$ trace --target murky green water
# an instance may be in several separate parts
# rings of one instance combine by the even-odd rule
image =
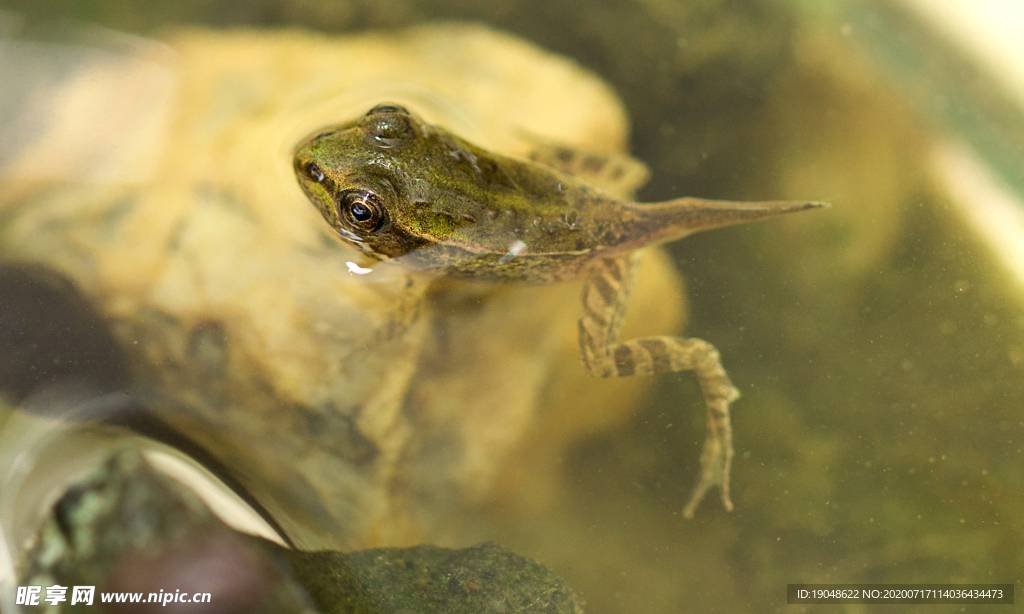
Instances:
[[[844,14],[800,13],[784,2],[602,2],[583,9],[573,2],[437,2],[335,3],[288,0],[237,3],[195,0],[151,9],[146,3],[90,2],[1,3],[33,24],[64,16],[150,36],[176,24],[312,28],[334,33],[396,28],[435,19],[481,20],[575,59],[614,86],[632,121],[631,152],[651,166],[652,178],[639,199],[661,200],[684,195],[739,199],[799,198],[831,201],[830,211],[701,234],[670,246],[685,279],[690,314],[686,334],[714,342],[743,397],[733,407],[736,455],[733,472],[734,513],[706,500],[693,521],[681,517],[705,432],[699,391],[690,373],[661,376],[647,384],[653,394],[623,426],[596,431],[566,450],[555,467],[554,491],[527,505],[516,504],[516,490],[498,479],[495,492],[469,505],[445,505],[426,540],[459,548],[490,539],[549,565],[585,598],[588,612],[897,611],[899,606],[785,606],[787,583],[1015,583],[1024,571],[1024,387],[1024,322],[1020,282],[969,219],[969,203],[957,203],[933,154],[951,130],[865,49],[874,44],[858,23],[844,32]],[[927,606],[932,611],[980,611],[969,606]],[[1015,116],[1008,110],[998,120],[1013,123]]]

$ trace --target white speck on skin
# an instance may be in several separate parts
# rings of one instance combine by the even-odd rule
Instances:
[[[350,274],[364,275],[372,272],[372,268],[365,268],[360,266],[354,262],[350,261],[347,261],[346,264],[349,270]]]

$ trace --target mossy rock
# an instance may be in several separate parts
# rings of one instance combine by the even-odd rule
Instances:
[[[239,478],[305,547],[347,547],[417,543],[458,510],[484,500],[531,428],[544,418],[547,437],[518,457],[530,493],[551,481],[560,451],[586,433],[626,420],[650,382],[628,380],[595,382],[579,365],[576,335],[580,285],[492,289],[481,295],[440,294],[425,304],[418,321],[398,335],[383,334],[405,297],[401,276],[366,279],[351,275],[346,264],[356,253],[336,240],[297,186],[291,163],[292,150],[308,133],[356,116],[382,100],[396,101],[492,150],[525,157],[534,143],[523,134],[603,152],[622,152],[628,140],[628,121],[609,86],[572,62],[507,35],[476,25],[438,24],[387,33],[334,38],[292,30],[279,32],[184,30],[166,32],[161,43],[108,35],[90,39],[92,46],[26,45],[13,47],[38,60],[40,77],[15,98],[17,147],[6,155],[0,176],[0,252],[7,259],[47,265],[70,279],[113,329],[128,357],[138,401],[210,453]],[[680,279],[663,253],[648,257],[626,331],[674,332],[684,304]],[[28,103],[41,96],[52,102],[40,108]]]

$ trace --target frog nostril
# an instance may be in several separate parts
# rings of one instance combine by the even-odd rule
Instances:
[[[320,167],[316,163],[310,162],[305,167],[306,172],[308,176],[318,183],[322,183],[325,179],[325,175]]]

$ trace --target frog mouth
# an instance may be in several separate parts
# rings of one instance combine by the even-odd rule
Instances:
[[[338,234],[346,241],[358,244],[357,246],[364,251],[368,251],[369,247],[366,243],[364,239],[342,227],[334,228]]]

